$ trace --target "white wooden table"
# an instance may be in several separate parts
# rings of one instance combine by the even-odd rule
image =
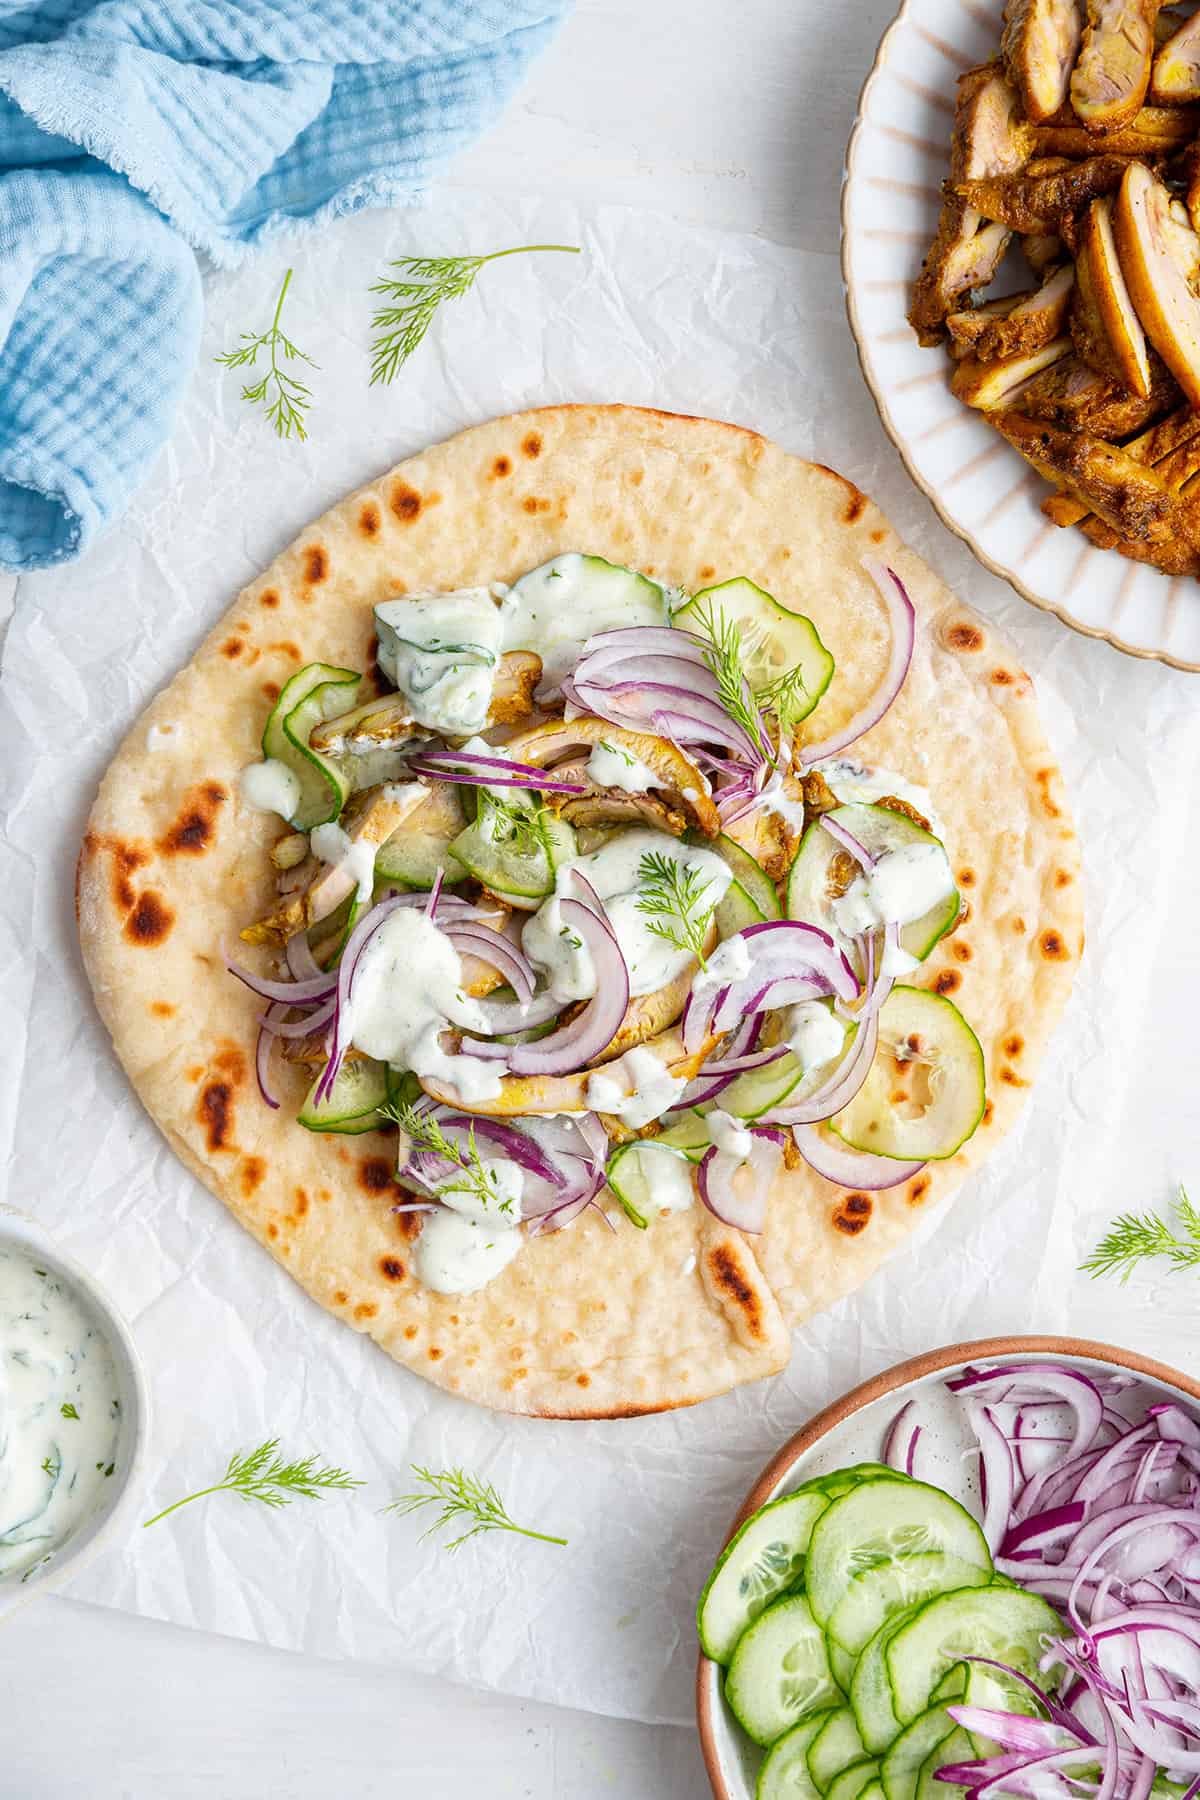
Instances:
[[[541,1800],[694,1800],[707,1790],[693,1735],[486,1696],[441,1681],[293,1656],[50,1598],[34,1603],[0,1633],[0,1800],[326,1800],[330,1794]],[[753,231],[835,258],[842,157],[859,88],[895,0],[864,0],[845,8],[809,0],[577,0],[577,10],[501,125],[454,167],[453,184],[644,205],[696,223]],[[1113,1047],[1131,1060],[1125,1182],[1130,1205],[1146,1205],[1182,1173],[1194,1111],[1195,1014],[1200,995],[1200,949],[1194,923],[1200,832],[1190,831],[1183,852],[1144,1045]],[[1116,1337],[1117,1290],[1104,1289],[1078,1329]],[[1138,1299],[1121,1297],[1121,1336],[1138,1342]],[[881,436],[863,451],[887,469],[892,455]],[[861,379],[847,333],[844,381]],[[12,601],[0,578],[0,617]]]

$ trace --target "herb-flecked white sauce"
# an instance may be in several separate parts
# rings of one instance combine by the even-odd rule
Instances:
[[[29,1573],[63,1545],[94,1514],[115,1471],[120,1421],[118,1382],[108,1341],[82,1302],[57,1275],[23,1251],[0,1249],[0,1576]]]

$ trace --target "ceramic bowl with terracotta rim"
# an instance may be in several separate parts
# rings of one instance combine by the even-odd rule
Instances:
[[[951,364],[943,348],[922,349],[905,318],[909,289],[934,234],[948,161],[956,77],[998,53],[1002,0],[906,0],[882,41],[863,91],[848,151],[842,210],[842,267],[849,317],[864,374],[886,428],[912,476],[948,526],[966,541],[989,569],[1006,578],[1023,597],[1086,635],[1102,638],[1122,651],[1200,673],[1200,581],[1175,577],[1092,546],[1080,532],[1051,525],[1038,506],[1050,489],[980,416],[950,393]]]
[[[964,1456],[972,1442],[960,1404],[944,1387],[945,1380],[971,1363],[1046,1358],[1070,1366],[1132,1372],[1146,1393],[1146,1405],[1165,1398],[1200,1402],[1200,1382],[1160,1363],[1121,1348],[1074,1338],[1018,1336],[959,1343],[908,1360],[856,1387],[815,1416],[787,1442],[761,1474],[733,1520],[726,1541],[760,1506],[810,1479],[859,1462],[881,1460],[886,1431],[902,1405],[915,1400],[923,1429],[918,1473],[979,1509],[973,1459]],[[715,1800],[753,1800],[757,1770],[764,1754],[743,1735],[723,1699],[721,1668],[701,1654],[697,1671],[696,1702],[701,1748]]]

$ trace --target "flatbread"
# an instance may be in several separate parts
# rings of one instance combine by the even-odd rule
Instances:
[[[99,1009],[134,1087],[180,1158],[319,1303],[428,1380],[492,1408],[561,1417],[622,1417],[688,1405],[783,1367],[793,1327],[859,1286],[986,1154],[1015,1119],[1070,988],[1083,944],[1079,850],[1056,765],[1044,742],[1029,678],[994,628],[968,609],[898,539],[876,507],[849,482],[734,425],[620,406],[551,407],[490,421],[408,460],[332,508],[244,591],[183,670],[133,727],[102,782],[79,857],[78,912],[82,948]],[[366,669],[373,654],[373,604],[408,592],[508,581],[565,549],[583,549],[691,589],[743,574],[814,619],[838,666],[818,715],[823,736],[849,716],[879,681],[889,641],[882,607],[860,564],[869,555],[895,566],[918,609],[917,651],[900,700],[852,753],[931,787],[969,915],[912,979],[955,997],[985,1048],[989,1098],[984,1123],[960,1153],[888,1193],[841,1191],[804,1168],[779,1175],[761,1238],[743,1238],[696,1205],[639,1231],[620,1219],[615,1234],[592,1212],[566,1232],[534,1240],[485,1290],[443,1297],[421,1288],[410,1268],[419,1216],[394,1214],[394,1136],[314,1137],[293,1122],[308,1078],[277,1062],[283,1109],[273,1113],[258,1099],[253,1064],[259,1002],[222,968],[222,947],[275,898],[268,850],[281,826],[240,803],[238,772],[257,756],[265,715],[287,677],[312,659]]]

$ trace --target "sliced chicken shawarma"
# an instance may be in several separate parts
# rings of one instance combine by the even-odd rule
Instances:
[[[720,818],[697,764],[671,741],[654,735],[629,731],[589,715],[569,721],[549,721],[510,738],[504,747],[511,759],[558,772],[590,789],[584,796],[546,795],[546,802],[571,823],[583,826],[645,822],[679,835],[692,826],[713,837],[721,830]],[[608,750],[616,774],[641,764],[653,781],[646,792],[627,791],[619,782],[608,784],[588,773],[588,763],[596,749]],[[589,751],[589,757],[579,758],[580,751]]]
[[[1200,408],[1200,302],[1191,290],[1174,246],[1183,229],[1171,218],[1169,192],[1143,164],[1133,164],[1123,180],[1114,212],[1114,231],[1122,269],[1138,317],[1151,342],[1171,370],[1192,405]]]
[[[1018,91],[1027,118],[1038,123],[1050,118],[1065,102],[1073,66],[1082,36],[1083,21],[1078,0],[1007,0],[1000,48],[1010,80]]]
[[[961,182],[956,190],[967,205],[976,209],[984,218],[999,222],[1017,232],[1041,236],[1057,233],[1094,197],[1117,190],[1129,164],[1126,158],[1105,153],[1092,156],[1086,160],[1042,175],[1022,174]]]
[[[985,362],[974,356],[965,357],[956,366],[951,382],[952,392],[967,404],[985,411],[1010,406],[1022,384],[1070,354],[1072,347],[1070,337],[1062,336],[1036,351],[995,361]]]
[[[1097,133],[1111,131],[1130,122],[1140,110],[1149,85],[1155,46],[1155,22],[1162,0],[1087,0],[1087,19],[1081,47],[1070,81],[1071,108],[1089,131]]]
[[[466,1110],[482,1116],[503,1117],[581,1112],[588,1109],[587,1087],[592,1071],[585,1069],[563,1076],[506,1076],[501,1079],[501,1092],[489,1100],[473,1100]],[[709,1040],[694,1054],[686,1054],[680,1034],[672,1029],[645,1043],[644,1047],[674,1078],[692,1080],[717,1040]],[[422,1088],[434,1099],[455,1107],[463,1105],[453,1090],[431,1079],[422,1078]],[[464,1047],[469,1054],[470,1041],[465,1039]]]
[[[1200,11],[1179,28],[1158,50],[1153,62],[1150,87],[1151,99],[1166,105],[1200,101]]]
[[[1076,292],[1071,321],[1071,335],[1080,358],[1099,372],[1114,377],[1135,394],[1148,398],[1152,386],[1147,344],[1120,265],[1112,225],[1112,198],[1105,196],[1091,203],[1079,232],[1076,266]]]
[[[1046,479],[1056,483],[1060,480],[1089,502],[1095,512],[1124,537],[1143,538],[1170,510],[1171,496],[1155,470],[1147,468],[1118,448],[1082,433],[1069,433],[1011,411],[989,414],[990,422]]]
[[[1071,304],[1075,273],[1071,264],[1056,271],[1036,294],[1016,294],[1006,312],[982,318],[977,329],[972,327],[973,314],[953,315],[947,322],[953,342],[970,351],[982,361],[1029,355],[1050,343],[1062,333]]]

